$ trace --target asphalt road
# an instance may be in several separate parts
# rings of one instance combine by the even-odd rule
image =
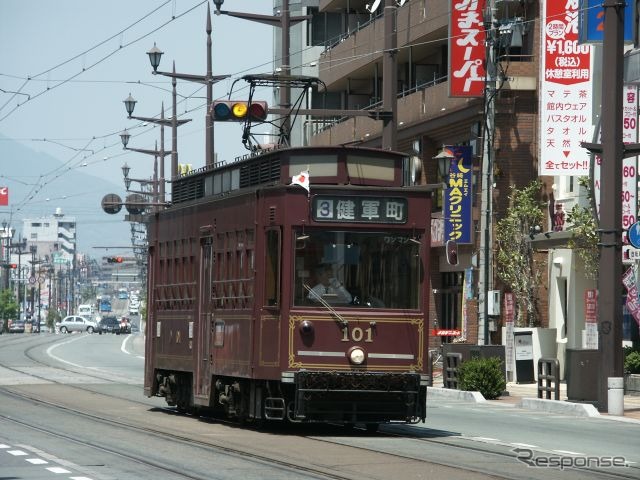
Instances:
[[[336,479],[437,478],[475,479],[498,478],[556,479],[640,478],[640,424],[600,418],[585,418],[529,411],[511,405],[477,404],[439,400],[429,401],[427,423],[410,426],[384,426],[378,435],[366,435],[363,431],[347,432],[337,428],[301,428],[262,431],[176,414],[158,398],[145,398],[142,391],[143,363],[142,335],[1,335],[0,340],[0,472],[0,477],[88,480],[122,478],[202,478],[285,479],[332,478]],[[614,462],[621,462],[626,466],[610,467]],[[589,469],[573,468],[588,465]]]

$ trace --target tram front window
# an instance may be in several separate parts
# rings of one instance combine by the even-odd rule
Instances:
[[[321,231],[313,232],[308,229],[303,233],[297,232],[295,259],[294,305],[304,306],[329,304],[333,307],[347,306],[373,308],[420,309],[420,294],[423,277],[420,265],[419,246],[410,235],[372,232]]]

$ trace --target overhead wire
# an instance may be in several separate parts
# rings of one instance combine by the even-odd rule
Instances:
[[[174,20],[185,15],[206,2],[206,0],[195,5],[181,14],[172,16],[172,19],[155,28],[151,31],[122,46],[117,50],[113,52],[74,75],[60,82],[52,88],[54,88],[68,82],[78,82],[81,80],[75,80],[76,77],[105,60],[121,49],[134,44],[163,28]],[[92,150],[88,149],[93,141],[113,136],[116,132],[111,132],[106,134],[95,136],[90,139],[83,148],[79,149],[60,144],[62,146],[76,151],[76,153],[59,167],[51,171],[46,175],[50,175],[60,170],[77,158],[80,151],[92,151],[92,155],[84,158],[85,159],[90,158],[100,152],[117,145],[117,141],[101,149],[96,149]],[[78,58],[83,55],[114,38],[141,21],[171,1],[169,0],[158,7],[144,17],[135,22],[125,29],[113,35],[107,39],[82,53],[75,56],[51,68],[46,70],[35,76],[26,78],[25,83],[35,79],[37,77],[50,72],[56,68]],[[332,67],[336,67],[368,57],[384,53],[384,49],[379,49],[374,51],[356,55],[351,55],[336,59],[335,57],[330,59],[322,60],[322,54],[320,59],[317,63],[321,65],[331,62]],[[255,70],[266,65],[270,65],[282,60],[282,58],[274,56],[273,59],[245,69],[235,73],[234,76],[239,76],[244,73]],[[398,50],[419,46],[441,43],[452,38],[448,36],[440,39],[436,39],[428,41],[415,43],[399,47]],[[207,106],[206,103],[202,103],[192,108],[186,109],[180,116],[199,110]],[[124,83],[137,83],[154,87],[168,92],[168,90],[151,84],[152,83],[162,83],[160,82],[152,82],[128,81]],[[190,95],[186,96],[181,95],[180,103],[185,102],[189,99],[196,98],[193,96],[205,86],[200,86],[195,92]],[[309,46],[293,53],[294,55],[302,53],[313,48],[318,48],[315,46]],[[13,110],[0,119],[1,122],[16,109]],[[148,131],[156,127],[151,128],[135,135],[142,135]],[[134,125],[131,129],[137,128],[145,122],[141,122],[137,125]],[[124,152],[111,157],[126,155],[129,152]],[[69,167],[59,175],[52,178],[57,179],[63,173],[69,170]],[[52,89],[48,89],[36,95],[37,96],[41,95]],[[304,67],[305,63],[297,66],[292,66],[292,68]],[[533,23],[535,19],[522,22],[524,23]],[[54,139],[43,139],[55,143]],[[583,9],[597,8],[594,6],[590,7],[586,7]],[[222,99],[226,96],[220,96],[216,100]],[[87,82],[101,82],[97,81],[84,80]],[[90,163],[96,163],[100,160],[96,160]],[[25,102],[18,105],[24,105]],[[241,89],[249,88],[248,86]],[[103,80],[102,82],[109,82]],[[7,76],[6,74],[0,74]]]

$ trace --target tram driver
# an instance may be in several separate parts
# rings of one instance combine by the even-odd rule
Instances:
[[[331,264],[319,264],[315,270],[315,276],[318,283],[314,287],[309,290],[308,298],[313,301],[318,302],[324,301],[331,304],[347,304],[352,302],[352,296],[347,290],[334,276]]]

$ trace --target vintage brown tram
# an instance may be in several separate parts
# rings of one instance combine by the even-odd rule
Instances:
[[[374,429],[379,423],[424,421],[426,414],[429,266],[431,196],[436,186],[413,185],[415,162],[403,153],[355,147],[303,147],[281,149],[188,173],[172,183],[172,206],[156,213],[149,226],[148,308],[146,331],[145,395],[162,397],[182,411],[206,410],[244,420],[284,420],[303,422],[363,423]],[[292,184],[292,178],[304,171],[311,177],[309,192],[303,185]]]

